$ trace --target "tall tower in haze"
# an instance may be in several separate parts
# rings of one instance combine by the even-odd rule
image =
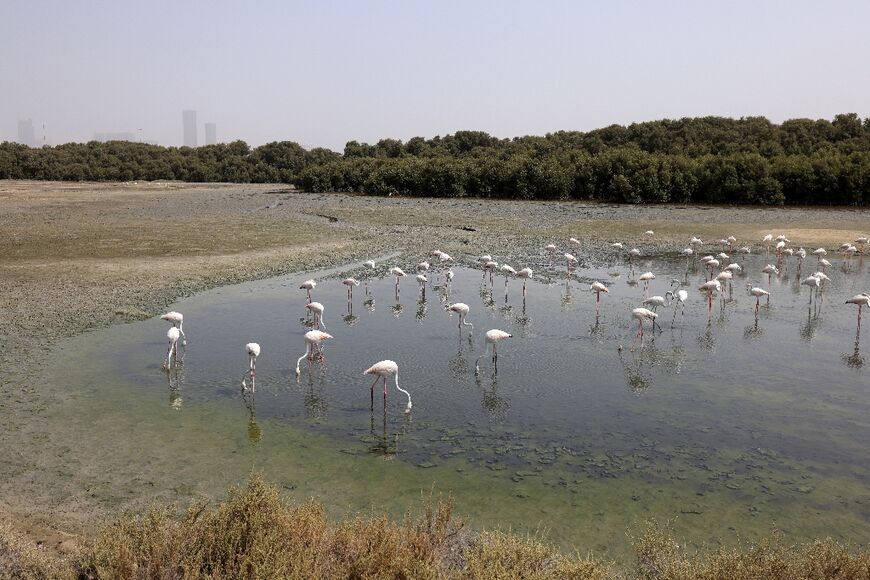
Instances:
[[[32,119],[28,118],[29,119],[23,119],[18,121],[18,142],[31,147],[36,147],[37,145]]]
[[[205,123],[205,145],[213,145],[217,144],[216,129],[216,123]]]
[[[193,147],[197,147],[197,135],[196,110],[185,110],[182,112],[183,120],[183,142],[184,146]]]

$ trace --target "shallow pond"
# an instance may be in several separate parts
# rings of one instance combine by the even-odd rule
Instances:
[[[456,266],[448,297],[441,275],[431,273],[424,300],[412,275],[403,279],[399,299],[385,268],[365,286],[356,287],[350,305],[339,277],[320,278],[313,298],[325,305],[325,329],[336,337],[326,343],[324,362],[302,360],[299,380],[293,371],[311,325],[300,275],[222,288],[178,302],[188,340],[181,363],[168,373],[161,369],[167,323],[158,319],[110,328],[65,342],[55,357],[51,381],[64,386],[64,412],[78,417],[69,471],[91,470],[94,488],[118,505],[135,496],[176,499],[217,493],[257,469],[299,498],[316,496],[335,513],[383,509],[398,515],[427,492],[450,493],[473,524],[533,531],[543,529],[561,545],[620,553],[627,545],[625,529],[646,519],[673,520],[675,529],[696,541],[760,535],[776,527],[795,540],[824,535],[859,541],[870,539],[870,456],[870,389],[856,330],[857,309],[843,300],[870,287],[864,262],[828,270],[832,281],[810,305],[808,287],[799,284],[817,260],[807,259],[800,273],[795,258],[771,282],[771,299],[755,313],[755,299],[746,293],[746,283],[768,287],[761,269],[773,257],[750,255],[729,292],[709,306],[696,289],[704,280],[703,268],[670,255],[644,259],[630,268],[624,264],[578,269],[567,283],[563,264],[548,265],[545,257],[525,257],[539,269],[523,300],[521,280],[484,279],[479,270]],[[642,340],[630,311],[641,303],[645,289],[635,278],[649,269],[656,274],[648,294],[662,296],[676,278],[690,292],[683,316],[663,307],[655,331],[647,323]],[[401,385],[413,395],[413,413],[404,414],[406,399],[389,380],[386,411],[378,387],[373,411],[365,368],[386,357],[399,363]],[[499,345],[497,370],[486,355],[476,376],[475,361],[484,351],[483,332],[497,327],[514,335]],[[255,394],[239,387],[248,364],[244,343],[260,342]],[[473,334],[444,309],[454,300],[469,303]],[[603,280],[611,287],[597,307],[589,282]],[[408,259],[392,261],[412,272]]]

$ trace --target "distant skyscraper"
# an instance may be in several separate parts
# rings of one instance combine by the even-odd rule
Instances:
[[[216,130],[216,123],[205,123],[205,145],[214,145],[217,143]]]
[[[183,129],[184,137],[183,141],[185,146],[192,147],[197,147],[197,135],[196,110],[183,110]]]
[[[18,120],[18,142],[31,147],[36,147],[37,145],[34,128],[32,120],[33,119]]]

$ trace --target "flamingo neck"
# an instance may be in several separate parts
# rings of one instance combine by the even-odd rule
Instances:
[[[409,411],[412,407],[412,403],[410,393],[399,386],[398,373],[399,372],[396,372],[395,377],[395,385],[397,389],[407,395],[408,399],[408,403],[407,408]]]

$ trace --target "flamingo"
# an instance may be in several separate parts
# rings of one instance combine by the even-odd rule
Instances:
[[[714,270],[719,267],[720,263],[717,259],[713,258],[705,262],[705,267],[709,269],[711,278],[712,280]]]
[[[708,299],[708,311],[712,311],[712,303],[713,295],[721,292],[721,284],[719,280],[711,280],[701,285],[698,289],[701,292],[707,295]]]
[[[853,304],[858,305],[858,321],[857,326],[860,331],[862,308],[865,306],[870,306],[870,294],[866,293],[861,293],[850,298],[845,301],[846,304]]]
[[[297,377],[299,377],[301,373],[300,366],[301,361],[306,358],[313,359],[315,349],[319,350],[321,362],[323,360],[322,345],[323,342],[334,337],[328,333],[317,330],[312,330],[305,333],[304,338],[306,345],[306,351],[297,361],[295,372]]]
[[[383,379],[383,386],[384,408],[386,409],[387,390],[386,386],[388,377],[394,377],[396,389],[402,392],[408,397],[408,403],[405,412],[407,414],[411,412],[412,404],[410,393],[399,386],[398,371],[398,367],[397,363],[391,360],[382,360],[364,371],[364,375],[375,375],[375,379],[371,386],[371,408],[374,409],[374,387],[380,379]]]
[[[246,344],[245,348],[249,358],[249,368],[251,375],[252,383],[255,377],[256,365],[256,361],[261,352],[260,344],[252,342]]]
[[[485,264],[493,259],[491,255],[487,254],[479,257],[478,260],[481,264]]]
[[[722,271],[717,275],[716,280],[720,282],[723,286],[723,289],[726,284],[729,286],[729,294],[732,289],[731,284],[733,277],[732,272],[728,271]]]
[[[171,311],[164,314],[159,317],[163,320],[169,321],[173,326],[178,328],[180,334],[183,339],[181,344],[186,347],[186,336],[183,331],[183,314],[179,312],[175,311]]]
[[[423,273],[427,272],[428,271],[430,267],[430,263],[425,260],[417,264],[416,268],[418,272]]]
[[[637,336],[643,338],[644,334],[643,329],[643,320],[649,320],[653,321],[653,329],[654,325],[655,319],[658,315],[654,312],[645,308],[636,308],[632,310],[632,316],[638,320],[639,326],[639,330]]]
[[[311,302],[306,305],[306,308],[314,313],[314,322],[318,329],[321,324],[325,330],[325,324],[323,321],[324,306],[318,302]]]
[[[392,275],[396,276],[395,289],[397,295],[399,292],[399,284],[400,278],[406,275],[402,269],[398,267],[392,267],[389,272]]]
[[[638,279],[644,283],[644,296],[648,293],[649,286],[649,282],[654,279],[655,279],[655,275],[651,272],[646,272],[641,274]]]
[[[768,234],[763,237],[762,242],[762,243],[766,245],[766,251],[769,255],[770,249],[770,244],[773,239],[773,235],[772,234]]]
[[[811,275],[803,280],[800,285],[806,285],[810,287],[810,297],[809,302],[812,303],[812,292],[815,287],[817,295],[821,284],[821,278]]]
[[[350,277],[342,280],[342,284],[346,286],[348,295],[348,301],[352,300],[353,294],[353,286],[359,286],[361,282],[352,277]]]
[[[570,276],[571,272],[571,265],[572,263],[576,263],[577,261],[576,257],[569,253],[564,253],[564,257],[566,260],[566,267],[567,275]]]
[[[768,278],[768,290],[770,289],[771,281],[771,276],[775,274],[778,275],[779,271],[777,267],[771,264],[767,264],[762,270],[762,274],[763,273],[767,274]]]
[[[826,256],[827,252],[824,248],[819,248],[815,250],[811,253],[814,255],[820,260]]]
[[[859,247],[859,253],[863,254],[864,252],[864,247],[868,242],[868,237],[864,236],[860,236],[854,240],[854,243],[858,245]]]
[[[448,286],[453,279],[455,275],[455,274],[452,269],[448,268],[445,274],[446,283]]]
[[[167,331],[167,336],[169,345],[166,358],[163,367],[165,369],[170,369],[172,364],[172,357],[175,353],[177,359],[177,342],[180,336],[180,330],[174,326]]]
[[[466,321],[466,318],[471,308],[465,303],[458,302],[450,305],[447,309],[450,311],[455,312],[459,314],[459,328],[460,332],[463,325],[470,326],[470,333],[473,333],[473,324]]]
[[[509,275],[515,275],[517,274],[516,270],[507,264],[503,264],[500,269],[503,273],[505,277],[505,288],[507,292],[508,280]]]
[[[602,292],[609,293],[609,289],[606,285],[599,281],[595,281],[590,285],[590,290],[596,293],[596,308],[600,300],[600,295]]]
[[[648,236],[652,236],[654,235],[654,231],[652,230],[648,230],[644,232],[644,235]]]
[[[732,274],[734,273],[738,273],[742,272],[742,267],[737,263],[732,263],[730,264],[724,268],[724,271],[732,272]]]
[[[678,289],[675,294],[672,290],[668,290],[665,295],[666,298],[675,301],[674,306],[674,312],[672,320],[672,328],[675,321],[677,310],[677,306],[679,305],[682,318],[685,314],[685,303],[688,297],[688,292],[683,289]],[[677,279],[677,284],[680,284]]]
[[[512,335],[504,331],[497,329],[491,329],[485,333],[486,350],[484,354],[478,356],[475,362],[475,374],[479,375],[480,371],[479,364],[479,359],[488,354],[490,346],[492,347],[493,355],[492,354],[493,365],[497,364],[497,344],[503,340],[513,337]]]
[[[826,268],[831,266],[831,262],[824,258],[822,258],[818,260],[818,264],[822,267],[823,272]]]
[[[757,316],[760,304],[760,298],[763,296],[769,296],[770,295],[769,291],[763,289],[758,287],[752,287],[751,283],[747,283],[747,290],[752,296],[756,297],[756,302],[755,311]]]
[[[611,247],[617,252],[617,258],[618,260],[621,255],[621,253],[623,249],[623,244],[619,242],[611,243]]]
[[[527,267],[516,273],[517,277],[523,279],[523,283],[522,294],[525,298],[526,292],[526,287],[527,281],[533,277],[533,270]]]
[[[310,304],[311,301],[311,291],[315,288],[317,284],[314,279],[310,279],[305,281],[301,284],[299,288],[307,290],[307,299]]]
[[[689,242],[689,245],[695,247],[695,248],[699,247],[703,245],[703,241],[699,238],[695,236],[692,236]]]
[[[365,267],[367,271],[374,271],[375,267],[375,262],[372,260],[368,260],[362,263],[364,267]],[[365,281],[365,289],[367,295],[369,293],[368,278],[367,274]]]
[[[734,243],[735,244],[737,240],[733,235],[728,237],[726,241],[727,241],[729,247],[729,251],[733,250]]]
[[[579,240],[573,237],[569,238],[569,243],[579,248],[579,247],[581,243]]]
[[[415,276],[417,281],[418,281],[421,293],[421,294],[425,295],[425,286],[428,281],[427,276],[423,274],[419,274]]]
[[[557,248],[554,244],[547,244],[545,247],[545,251],[549,252],[550,258],[550,265],[552,265],[552,261],[554,253],[555,253]]]
[[[645,305],[651,306],[651,311],[657,314],[657,308],[663,306],[667,303],[666,299],[661,296],[658,295],[647,298],[641,303]],[[652,321],[654,329],[656,323],[655,318]]]
[[[488,260],[490,261],[485,262],[484,266],[483,279],[485,280],[488,271],[490,279],[490,283],[492,283],[492,275],[494,270],[498,267],[498,263],[492,260]]]
[[[632,248],[629,252],[629,263],[631,267],[633,264],[633,259],[640,256],[641,254],[640,250],[636,248]]]
[[[751,254],[751,248],[748,246],[743,246],[738,249],[739,253],[743,254],[745,259],[745,256]]]

